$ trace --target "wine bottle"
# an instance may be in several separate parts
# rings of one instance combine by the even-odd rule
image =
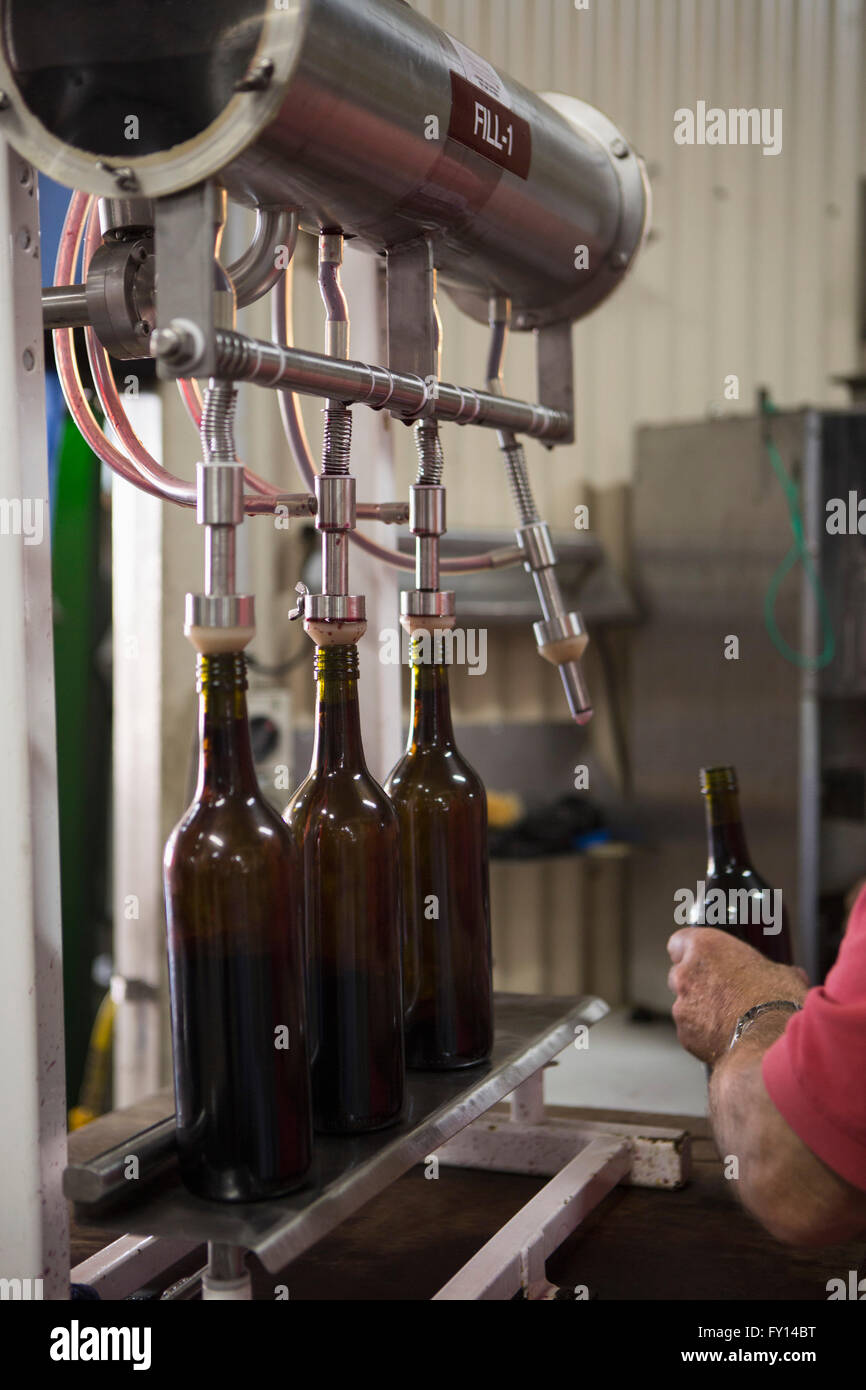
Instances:
[[[303,855],[308,964],[308,993],[311,1034],[314,1127],[324,1132],[352,1134],[384,1128],[401,1118],[404,1081],[401,938],[402,928],[399,871],[399,831],[396,812],[383,789],[373,780],[364,760],[358,702],[358,652],[355,644],[316,648],[315,665],[317,696],[314,747],[310,772],[283,815]]]
[[[246,708],[246,668],[243,653],[198,656],[199,770],[194,800],[167,842],[164,864],[178,1149],[183,1181],[198,1196],[225,1201],[248,1201],[276,1195],[299,1185],[310,1163],[312,1143],[310,1088],[305,1014],[302,903],[299,862],[290,834],[260,793],[253,762]]]
[[[420,644],[412,642],[412,720],[406,751],[385,782],[400,821],[404,923],[404,986],[407,1065],[420,1069],[446,1069],[470,1066],[489,1058],[493,1036],[486,792],[480,779],[456,748],[451,717],[447,666],[422,659]]]
[[[788,919],[780,897],[751,865],[740,812],[737,779],[734,767],[722,766],[701,769],[700,784],[705,801],[708,848],[708,861],[703,899],[699,896],[690,917],[691,925],[715,925],[746,942],[776,963],[791,964],[792,958]],[[720,890],[725,898],[710,897],[712,890]]]

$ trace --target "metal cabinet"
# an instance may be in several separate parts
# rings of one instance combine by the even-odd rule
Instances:
[[[866,535],[828,531],[828,502],[866,495],[866,411],[822,412],[804,410],[771,416],[769,428],[787,472],[798,482],[805,540],[817,583],[811,583],[800,556],[779,585],[772,633],[765,615],[768,591],[794,542],[788,504],[767,452],[766,417],[736,418],[642,429],[638,432],[633,516],[632,579],[645,621],[632,638],[629,698],[634,807],[644,844],[632,863],[630,901],[629,990],[632,1000],[658,1010],[670,1007],[664,944],[673,927],[674,892],[701,879],[707,857],[697,769],[712,763],[733,763],[738,769],[746,832],[754,862],[773,885],[783,890],[800,959],[816,979],[833,960],[843,924],[845,897],[866,867]],[[830,624],[833,658],[820,666]]]

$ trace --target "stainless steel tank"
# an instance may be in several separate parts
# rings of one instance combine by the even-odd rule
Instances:
[[[296,206],[305,229],[338,228],[378,252],[425,235],[432,237],[440,276],[468,312],[485,319],[490,294],[507,294],[514,304],[514,327],[525,329],[580,318],[617,286],[640,246],[648,218],[648,193],[642,161],[606,116],[572,97],[537,97],[398,0],[39,0],[3,0],[0,131],[37,167],[65,184],[99,195],[162,196],[215,176],[239,202]]]

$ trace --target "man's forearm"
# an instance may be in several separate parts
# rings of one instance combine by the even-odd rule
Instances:
[[[737,1043],[717,1060],[712,1072],[709,1088],[710,1116],[715,1138],[721,1154],[726,1158],[733,1156],[738,1159],[739,1179],[745,1184],[740,1190],[746,1205],[753,1209],[746,1196],[749,1189],[749,1180],[767,1160],[763,1110],[770,1103],[763,1086],[761,1067],[765,1051],[783,1033],[788,1017],[780,1012],[771,1012],[755,1020]]]
[[[714,1134],[724,1161],[735,1156],[739,1194],[744,1204],[778,1239],[794,1245],[819,1245],[852,1238],[866,1228],[866,1194],[859,1194],[839,1178],[802,1143],[777,1110],[765,1089],[761,1070],[764,1053],[784,1031],[790,1015],[772,1011],[755,1020],[734,1047],[717,1061],[710,1081],[710,1111]]]

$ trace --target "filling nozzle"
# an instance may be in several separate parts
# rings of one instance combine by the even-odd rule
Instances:
[[[244,519],[243,465],[235,458],[234,417],[237,395],[234,383],[211,378],[204,397],[201,427],[203,461],[197,464],[197,520],[205,529],[205,574],[204,593],[186,595],[185,633],[198,652],[205,655],[241,650],[252,639],[255,630],[254,597],[236,594],[236,528]]]
[[[365,596],[349,594],[349,533],[355,529],[357,513],[355,478],[350,474],[352,415],[343,401],[328,398],[326,405],[321,473],[315,479],[317,506],[316,526],[322,537],[322,594],[304,594],[301,601],[305,630],[317,646],[356,643],[366,630]],[[350,334],[348,307],[339,276],[343,257],[343,234],[326,230],[319,237],[318,283],[326,314],[326,350],[331,357],[348,359]]]
[[[418,458],[418,471],[415,483],[410,487],[409,518],[410,531],[416,538],[415,565],[415,589],[401,592],[401,626],[410,637],[418,631],[434,632],[454,628],[456,621],[454,592],[440,590],[440,538],[446,531],[446,491],[443,483],[444,459],[439,422],[433,414],[433,397],[414,424],[414,437]],[[441,377],[442,323],[438,305],[437,279],[431,256],[427,268],[425,309],[429,334],[422,334],[429,350],[421,367],[429,384]]]
[[[438,422],[430,417],[417,420],[414,427],[419,466],[417,481],[410,488],[410,530],[416,538],[416,589],[401,593],[401,625],[410,636],[417,630],[451,629],[456,622],[454,592],[440,590],[440,539],[446,530],[446,505],[445,488],[441,482],[444,462]]]
[[[540,601],[543,617],[533,628],[540,656],[559,668],[571,716],[580,725],[588,724],[594,713],[580,662],[589,640],[580,613],[567,611],[555,570],[556,556],[547,523],[540,519],[530,485],[523,446],[512,431],[498,431],[498,441],[506,466],[509,483],[520,520],[516,536],[524,557],[524,567],[532,576]],[[503,394],[502,366],[510,322],[511,306],[507,296],[495,296],[491,299],[489,317],[491,336],[487,371],[489,391],[496,394]]]

